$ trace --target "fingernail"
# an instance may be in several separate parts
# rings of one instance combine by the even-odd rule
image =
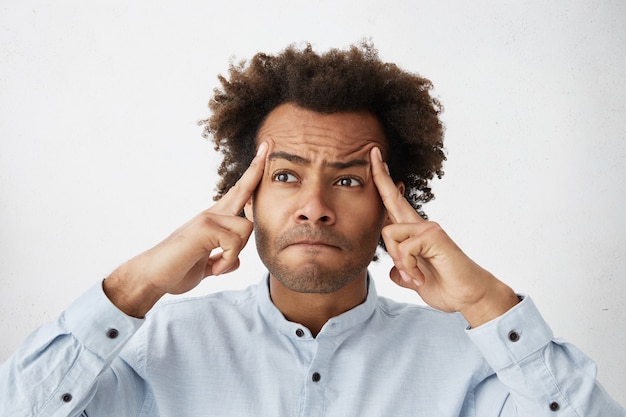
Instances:
[[[412,280],[412,277],[411,277],[405,272],[401,270],[399,270],[400,276],[402,277],[403,281],[408,283],[409,282]]]
[[[267,144],[264,142],[260,144],[256,154],[256,156],[260,156],[263,152],[264,154],[266,147],[267,149]]]
[[[377,146],[375,149],[375,151],[376,155],[379,161],[382,161],[382,155],[380,150]]]
[[[390,175],[390,171],[387,163],[383,163],[386,171],[388,175]]]
[[[237,266],[230,266],[222,271],[215,273],[216,276],[220,276],[231,272],[238,268],[235,267]]]
[[[229,273],[235,270],[236,269],[235,267],[231,267],[221,272],[220,275],[228,274]]]

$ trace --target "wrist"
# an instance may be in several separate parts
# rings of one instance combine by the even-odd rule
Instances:
[[[501,316],[518,304],[520,300],[515,292],[509,287],[496,279],[497,283],[487,290],[484,296],[478,301],[459,311],[468,322],[471,328],[475,328]]]
[[[142,280],[134,278],[131,274],[127,272],[124,264],[114,271],[103,281],[103,289],[105,294],[114,305],[126,314],[132,317],[139,318],[143,318],[154,305],[164,294],[156,289],[148,283]]]

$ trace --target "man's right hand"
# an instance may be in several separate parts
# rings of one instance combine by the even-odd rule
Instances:
[[[195,217],[153,248],[129,260],[116,269],[103,283],[104,291],[111,301],[126,314],[136,317],[143,317],[165,293],[178,294],[184,293],[194,288],[207,276],[223,274],[239,268],[239,254],[246,244],[253,229],[253,223],[238,215],[252,196],[263,175],[268,144],[262,143],[250,165],[236,184],[213,206]],[[221,248],[219,253],[212,254],[213,249]]]

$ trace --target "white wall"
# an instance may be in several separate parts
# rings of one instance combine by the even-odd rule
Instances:
[[[210,143],[202,139],[196,121],[207,115],[206,105],[219,72],[224,72],[231,57],[247,58],[257,51],[275,52],[290,43],[308,40],[319,48],[342,47],[371,35],[383,58],[431,78],[444,105],[449,158],[444,179],[434,185],[438,199],[426,207],[432,219],[439,221],[470,255],[520,292],[530,293],[557,334],[577,344],[599,363],[599,380],[622,404],[626,404],[626,307],[623,300],[626,295],[626,228],[621,209],[626,191],[626,113],[625,2],[571,1],[567,2],[477,1],[434,2],[373,0],[347,1],[276,0],[266,1],[126,1],[88,2],[5,0],[0,5],[0,359],[4,361],[30,330],[58,315],[72,300],[129,257],[153,245],[191,216],[211,204],[217,162]],[[259,279],[258,264],[252,247],[247,249],[242,269],[231,276],[206,280],[197,293],[244,286]],[[379,292],[401,299],[419,302],[417,295],[394,287],[386,277],[389,261],[375,267]]]

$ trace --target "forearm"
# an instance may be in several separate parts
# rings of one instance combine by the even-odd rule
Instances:
[[[71,305],[55,322],[43,326],[31,334],[14,354],[0,369],[0,415],[21,416],[43,415],[48,416],[65,416],[78,414],[94,394],[96,380],[110,365],[140,325],[141,321],[128,317],[111,305],[102,292],[101,288],[95,287]]]
[[[129,316],[137,318],[143,318],[154,305],[165,294],[150,285],[149,281],[141,278],[141,276],[132,271],[132,266],[129,266],[129,261],[116,269],[112,274],[103,281],[103,290],[106,295],[113,304],[122,311]]]
[[[502,317],[467,332],[483,353],[489,363],[496,372],[499,380],[507,387],[517,411],[515,415],[536,417],[541,416],[626,416],[626,411],[608,395],[596,381],[596,369],[594,363],[574,346],[553,339],[553,334],[529,298]]]

